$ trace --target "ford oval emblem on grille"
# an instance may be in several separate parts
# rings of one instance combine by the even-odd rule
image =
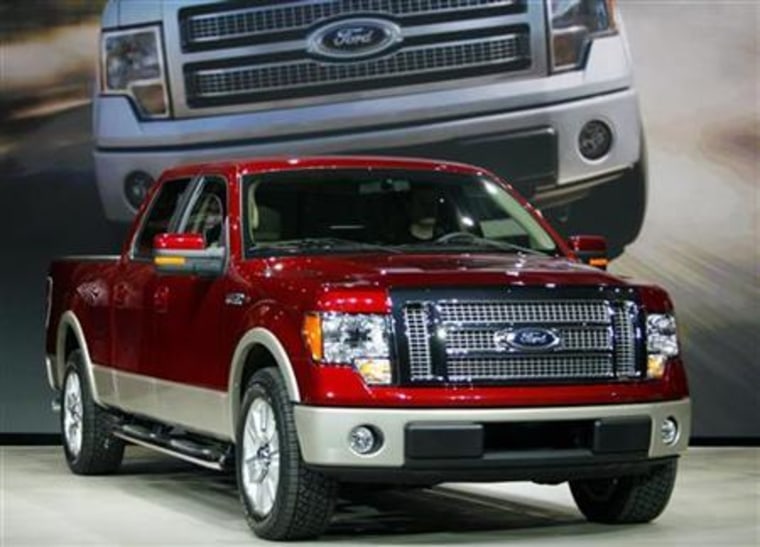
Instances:
[[[386,51],[402,40],[401,31],[397,25],[387,20],[371,18],[352,18],[334,22],[317,29],[308,39],[308,51],[312,54],[330,59],[343,60],[352,60],[371,56]]]
[[[557,347],[561,344],[561,339],[555,330],[536,327],[528,327],[514,330],[498,331],[494,336],[494,341],[498,348],[505,350],[532,351],[544,351],[553,349]]]

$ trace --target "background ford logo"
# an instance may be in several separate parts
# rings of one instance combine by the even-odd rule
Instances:
[[[318,29],[308,38],[308,51],[313,54],[332,59],[354,59],[366,57],[380,53],[390,48],[402,40],[401,31],[399,27],[393,23],[382,19],[364,18],[357,18],[353,19],[346,19],[329,24]]]
[[[547,350],[555,348],[560,345],[561,340],[555,330],[535,327],[531,327],[514,330],[500,331],[493,336],[497,346],[503,349],[532,350]]]

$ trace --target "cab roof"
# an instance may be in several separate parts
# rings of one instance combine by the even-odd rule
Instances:
[[[486,174],[486,170],[467,164],[431,159],[372,156],[286,156],[281,157],[266,157],[235,161],[210,162],[177,167],[164,172],[161,179],[190,176],[206,173],[221,173],[242,175],[265,172],[308,169],[396,169],[442,171],[461,174],[479,175]]]

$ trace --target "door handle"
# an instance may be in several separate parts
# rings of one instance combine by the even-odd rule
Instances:
[[[118,284],[114,287],[113,292],[114,306],[117,308],[122,308],[126,307],[127,295],[128,292],[126,287],[122,284]]]
[[[168,286],[164,285],[157,288],[153,295],[153,302],[154,310],[159,313],[168,313],[169,304],[170,290]]]
[[[230,292],[225,295],[225,303],[226,305],[238,307],[243,306],[248,303],[250,299],[249,299],[248,295],[242,292]]]

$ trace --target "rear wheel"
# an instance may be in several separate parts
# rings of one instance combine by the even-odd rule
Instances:
[[[665,464],[654,467],[646,474],[626,477],[582,480],[570,481],[571,492],[579,509],[589,521],[612,524],[642,523],[651,521],[661,514],[669,502],[673,489],[677,472],[677,461],[672,461]]]
[[[106,410],[96,405],[93,399],[89,385],[84,374],[84,360],[80,350],[75,350],[69,357],[64,378],[62,395],[61,424],[64,453],[70,469],[77,474],[88,475],[105,474],[115,472],[119,467],[123,458],[124,442],[112,435],[112,422],[110,416]]]
[[[252,377],[244,397],[236,434],[236,472],[241,500],[249,526],[261,538],[272,540],[292,540],[313,538],[321,534],[329,523],[336,497],[337,485],[332,479],[306,468],[300,453],[292,407],[282,376],[276,368],[266,368],[255,373]]]

